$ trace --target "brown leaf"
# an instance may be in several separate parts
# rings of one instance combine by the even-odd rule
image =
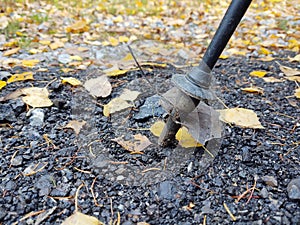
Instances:
[[[292,76],[296,76],[300,75],[300,71],[286,66],[283,66],[277,62],[277,65],[278,63],[280,69],[285,75],[289,77]]]
[[[15,48],[10,50],[8,50],[3,53],[3,56],[8,56],[12,55],[16,53],[20,50],[20,47]]]
[[[132,140],[126,141],[119,137],[111,140],[114,141],[121,145],[123,148],[130,152],[134,154],[142,154],[142,151],[152,144],[146,136],[139,134],[137,134],[133,136],[134,140]]]
[[[81,122],[76,120],[72,120],[65,126],[64,127],[64,128],[68,128],[73,129],[76,135],[77,135],[81,132],[80,131],[82,128],[86,123],[86,121],[81,121]]]

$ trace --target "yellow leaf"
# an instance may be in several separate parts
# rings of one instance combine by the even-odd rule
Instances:
[[[62,68],[61,70],[65,73],[70,73],[68,72],[74,71],[74,69],[68,68]]]
[[[123,17],[120,15],[119,15],[112,20],[115,22],[123,22]]]
[[[260,77],[264,77],[267,73],[267,71],[254,71],[250,72],[250,75],[253,76]]]
[[[259,54],[261,54],[267,55],[272,54],[270,53],[272,52],[267,49],[263,47],[261,47],[258,51]]]
[[[8,84],[4,81],[0,80],[0,90]]]
[[[30,60],[22,60],[22,65],[25,67],[33,67],[41,61],[37,59],[32,59]]]
[[[118,70],[114,70],[107,72],[106,73],[107,76],[117,76],[126,74],[126,73],[131,70],[127,69],[123,70],[116,69]]]
[[[298,88],[295,90],[295,94],[294,94],[296,98],[299,98],[300,100],[300,88]]]
[[[64,84],[68,83],[73,86],[78,86],[82,85],[81,81],[78,80],[78,79],[71,77],[61,77],[63,85]]]
[[[21,74],[16,74],[11,76],[7,81],[7,83],[10,83],[18,81],[30,80],[34,80],[33,73],[31,72],[25,72]]]
[[[3,47],[10,47],[8,48],[14,47],[18,45],[18,41],[13,40],[13,41],[8,42],[4,44],[3,43]]]
[[[250,87],[246,88],[242,88],[241,90],[246,92],[253,93],[263,94],[263,89],[259,87]]]
[[[156,121],[150,128],[151,133],[155,136],[159,137],[161,133],[162,132],[165,125],[165,122],[160,120],[158,121]]]
[[[109,40],[110,45],[114,46],[114,47],[118,45],[119,43],[118,39],[117,39],[113,37],[109,37],[108,42]]]
[[[8,50],[3,53],[3,56],[8,56],[12,55],[16,53],[20,50],[20,47],[15,48],[10,50]]]
[[[73,60],[82,61],[83,60],[80,56],[76,55],[72,56],[69,57]]]
[[[86,123],[86,121],[81,121],[81,122],[76,120],[72,120],[65,126],[64,127],[64,128],[68,128],[73,129],[77,136],[80,132],[80,131],[82,128]]]
[[[40,40],[39,43],[43,45],[50,45],[51,43],[51,41],[49,40]]]
[[[286,66],[282,66],[281,64],[277,63],[278,64],[280,69],[285,75],[289,77],[291,76],[295,76],[300,75],[300,71]]]
[[[220,114],[220,120],[226,123],[232,123],[243,128],[251,128],[262,129],[264,128],[259,121],[257,116],[255,112],[251,110],[243,108],[233,108],[229,109],[219,110],[218,111]]]
[[[130,104],[125,100],[121,98],[113,98],[108,104],[104,105],[103,112],[104,116],[108,117],[110,114],[121,111],[128,108],[133,106],[134,105]]]
[[[230,57],[227,55],[220,55],[219,59],[226,59]]]
[[[50,44],[49,47],[53,50],[60,48],[63,48],[64,47],[64,43],[59,41],[57,41],[55,42]]]
[[[128,53],[125,57],[120,60],[123,61],[129,61],[134,60],[132,54],[130,53]]]
[[[104,223],[100,222],[97,218],[90,216],[84,214],[77,211],[69,217],[65,219],[63,223],[60,225],[104,225]]]
[[[139,65],[144,66],[156,67],[163,68],[167,67],[167,64],[165,63],[160,63],[148,62],[144,62]]]
[[[129,40],[129,38],[125,36],[119,36],[119,42],[128,42]]]
[[[30,49],[28,52],[31,54],[35,54],[40,53],[43,51],[39,49]]]
[[[274,58],[270,56],[267,56],[263,58],[259,58],[259,60],[266,62],[272,61],[276,58]]]
[[[22,92],[22,94],[27,95],[21,99],[27,104],[35,108],[40,107],[48,107],[52,105],[53,104],[51,100],[48,98],[49,94],[48,90],[45,88],[32,87],[28,88],[25,88],[21,90]]]
[[[176,140],[178,140],[180,145],[185,148],[197,147],[201,147],[203,145],[199,143],[192,137],[192,135],[188,133],[188,131],[186,127],[183,127],[179,129],[175,137],[176,137]]]
[[[19,31],[18,32],[17,30],[16,35],[20,37],[25,36],[27,36],[25,34]]]
[[[82,21],[78,21],[73,24],[70,26],[66,28],[66,32],[71,33],[81,33],[85,32],[89,30],[89,26],[87,24],[84,20],[80,20]]]

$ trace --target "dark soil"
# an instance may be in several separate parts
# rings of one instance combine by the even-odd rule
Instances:
[[[239,57],[219,61],[213,71],[216,78],[216,92],[228,107],[241,107],[254,110],[265,128],[260,130],[241,128],[225,125],[222,145],[217,156],[208,168],[201,167],[200,162],[203,156],[201,149],[181,150],[175,143],[167,148],[162,148],[157,145],[157,139],[146,129],[160,117],[165,119],[166,113],[137,120],[135,118],[147,97],[166,91],[170,86],[169,79],[176,69],[171,66],[165,69],[155,68],[146,74],[152,85],[151,88],[139,72],[129,72],[125,77],[109,78],[114,88],[110,97],[105,99],[94,99],[81,87],[75,88],[68,85],[62,85],[59,78],[66,75],[61,73],[59,68],[51,67],[48,72],[37,72],[34,81],[12,83],[1,91],[1,97],[19,88],[33,86],[45,87],[49,83],[50,98],[54,103],[53,107],[43,108],[44,120],[42,127],[32,125],[25,105],[20,99],[10,100],[1,104],[0,150],[1,154],[0,191],[0,224],[34,224],[37,220],[42,218],[41,224],[59,224],[75,211],[74,195],[78,187],[83,183],[87,187],[81,189],[78,197],[79,211],[95,217],[106,224],[116,219],[119,211],[121,218],[121,224],[135,224],[139,222],[146,222],[150,224],[203,224],[204,218],[208,224],[300,224],[300,205],[299,198],[292,197],[288,185],[292,180],[300,177],[299,145],[300,129],[300,102],[293,95],[298,84],[284,79],[275,61],[267,62]],[[141,97],[135,102],[135,108],[108,118],[103,116],[102,105],[118,95],[125,88],[142,91]],[[145,134],[154,143],[141,154],[131,154],[111,139],[122,136],[129,139],[131,134]],[[269,70],[268,76],[281,78],[284,82],[268,83],[259,78],[248,76],[252,70]],[[69,120],[87,120],[87,124],[78,136],[70,129],[63,129]],[[165,161],[167,169],[165,173],[144,173],[142,177],[138,168],[153,168]],[[68,74],[83,81],[94,76],[95,70]],[[242,92],[240,88],[252,86],[263,87],[264,93],[260,95]],[[34,175],[24,176],[25,168],[37,166],[41,170]],[[249,193],[236,202],[243,193],[254,185],[256,179],[256,187],[251,198]],[[26,214],[46,209],[48,216],[34,215],[24,218]],[[224,207],[224,202],[236,218],[234,222]],[[296,63],[277,60],[284,65],[296,67]],[[23,68],[13,68],[11,73],[23,72]],[[123,165],[114,162],[128,162]],[[282,53],[286,57],[291,53]]]

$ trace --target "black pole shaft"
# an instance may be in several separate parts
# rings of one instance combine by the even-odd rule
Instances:
[[[204,55],[203,60],[208,66],[211,70],[214,67],[218,59],[228,42],[245,13],[251,3],[252,0],[232,0],[232,1],[223,18],[211,42]]]

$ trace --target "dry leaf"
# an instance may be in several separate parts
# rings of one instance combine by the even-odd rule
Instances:
[[[22,94],[27,95],[21,99],[27,104],[35,108],[42,107],[48,107],[52,105],[53,104],[51,100],[48,98],[49,94],[48,90],[45,88],[33,87],[29,87],[31,88],[27,88],[21,89]]]
[[[85,89],[90,92],[90,94],[95,96],[98,97],[106,97],[110,95],[112,90],[112,88],[111,84],[106,76],[98,76],[100,77],[90,79],[85,82],[84,85]]]
[[[8,56],[12,55],[16,53],[20,50],[20,47],[15,48],[10,50],[8,50],[3,53],[3,56]]]
[[[63,85],[64,84],[69,83],[71,85],[77,87],[75,86],[79,86],[82,85],[81,81],[78,80],[78,79],[71,77],[61,77]]]
[[[257,87],[249,87],[247,88],[241,88],[241,90],[246,92],[251,93],[263,94],[264,91],[263,88]]]
[[[64,127],[64,128],[68,128],[73,129],[77,136],[80,132],[80,131],[82,128],[86,123],[86,121],[81,121],[81,122],[76,120],[72,120],[65,126]]]
[[[134,70],[127,69],[123,70],[117,69],[113,70],[107,70],[103,72],[105,72],[107,76],[113,76],[111,77],[116,76],[123,75],[127,73],[128,71],[132,71]]]
[[[219,59],[225,59],[229,58],[229,55],[221,55],[220,54]]]
[[[286,66],[283,66],[277,62],[277,65],[278,63],[280,69],[285,75],[289,77],[292,76],[296,76],[300,75],[300,71]]]
[[[181,127],[176,134],[176,140],[178,140],[180,145],[185,148],[197,147],[201,147],[203,145],[199,143],[192,137],[192,136],[188,131],[186,127]]]
[[[84,60],[79,56],[77,55],[74,55],[72,56],[69,57],[73,60],[80,61]]]
[[[165,122],[160,120],[158,121],[156,121],[150,128],[151,133],[155,136],[158,137],[159,137],[162,132],[165,125]]]
[[[267,71],[252,71],[251,73],[250,71],[250,76],[263,77],[267,74]]]
[[[104,223],[100,222],[97,218],[90,216],[84,214],[77,211],[69,217],[65,219],[63,223],[60,225],[104,225]]]
[[[21,74],[15,74],[10,77],[7,81],[7,83],[10,83],[18,81],[33,80],[34,80],[33,73],[31,72],[25,72]]]
[[[139,96],[140,92],[136,91],[132,91],[128,89],[124,89],[122,93],[122,94],[118,97],[127,101],[133,101]]]
[[[243,108],[233,108],[229,109],[219,110],[218,111],[220,114],[220,120],[226,123],[232,123],[243,128],[253,128],[262,129],[264,128],[259,121],[257,116],[255,112],[251,110]]]
[[[265,77],[261,78],[266,82],[271,83],[279,82],[283,82],[283,80],[275,78],[276,77]]]
[[[134,140],[126,141],[121,138],[116,138],[111,140],[114,141],[121,145],[123,148],[130,152],[134,154],[141,154],[143,150],[147,148],[148,146],[152,144],[146,136],[139,134],[137,134],[133,136],[134,138]]]
[[[292,76],[288,77],[285,77],[285,79],[292,81],[300,82],[300,76]]]
[[[300,62],[300,54],[296,55],[295,57],[291,58],[289,58],[289,61],[292,62]]]
[[[297,88],[295,91],[294,97],[295,95],[295,97],[300,99],[300,88]]]
[[[64,43],[60,41],[55,41],[55,42],[50,44],[49,47],[53,50],[55,50],[59,48],[63,48],[64,47]]]
[[[103,112],[104,116],[108,117],[110,114],[121,111],[130,107],[133,107],[133,105],[128,103],[127,101],[121,98],[113,98],[108,104],[104,105]]]
[[[113,37],[109,37],[108,42],[109,40],[110,45],[114,46],[114,47],[118,45],[119,43],[118,39],[117,39]]]

